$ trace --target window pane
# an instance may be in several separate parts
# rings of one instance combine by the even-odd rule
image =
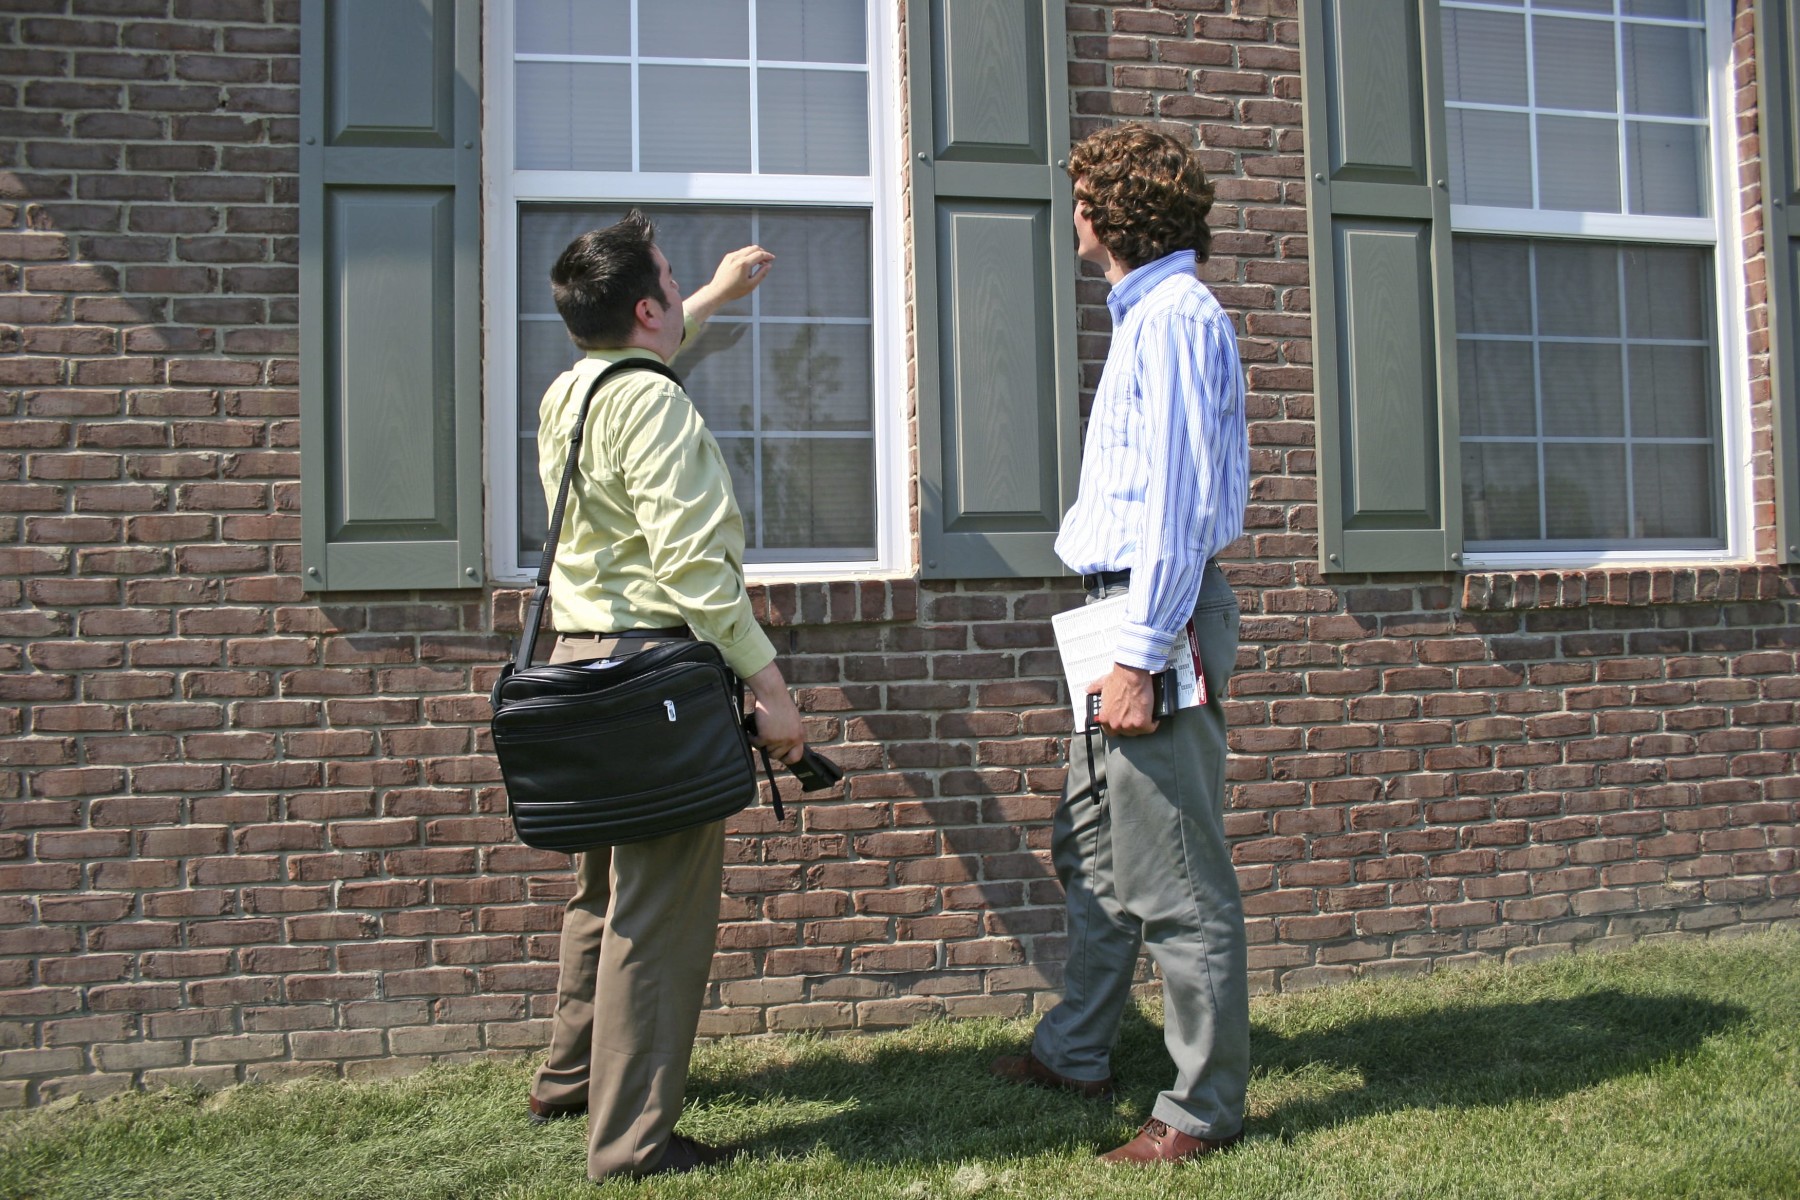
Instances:
[[[1711,110],[1705,30],[1697,25],[1646,24],[1614,14],[1611,0],[1534,4],[1525,14],[1448,5],[1443,10],[1442,39],[1452,200],[1455,204],[1663,216],[1705,217],[1710,209],[1710,134],[1703,121]],[[1661,19],[1697,20],[1698,5],[1687,0],[1640,0],[1625,10]],[[1551,15],[1552,8],[1597,14],[1595,18]],[[1465,105],[1518,107],[1520,112],[1490,111]],[[1633,118],[1624,130],[1614,116],[1621,108]],[[1528,58],[1532,87],[1523,86]],[[1529,53],[1521,33],[1529,22]]]
[[[759,526],[756,502],[755,473],[755,441],[747,438],[724,437],[716,439],[727,466],[735,499],[744,520],[746,548],[755,547],[759,544],[758,535]],[[753,555],[747,548],[746,559]]]
[[[1610,22],[1534,16],[1532,33],[1536,103],[1540,108],[1572,109],[1599,112],[1617,112],[1614,35],[1616,27]]]
[[[1448,100],[1525,106],[1529,101],[1526,76],[1525,23],[1523,15],[1450,9],[1443,13],[1442,35],[1444,44],[1445,86]]]
[[[537,552],[547,534],[547,495],[540,482],[536,439],[540,401],[548,386],[582,354],[570,341],[560,320],[519,322],[517,392],[519,441],[518,520],[522,561],[536,566]]]
[[[759,243],[776,255],[777,266],[757,294],[764,314],[780,316],[865,317],[871,316],[871,259],[869,215],[866,210],[775,210],[764,211],[760,221]]]
[[[1705,90],[1706,74],[1702,55],[1703,30],[1627,24],[1623,29],[1628,113],[1683,117],[1702,117],[1707,111]]]
[[[1535,0],[1534,8],[1603,13],[1613,13],[1613,0]]]
[[[630,0],[515,0],[516,52],[523,53],[629,56]]]
[[[1622,0],[1622,12],[1627,15],[1675,19],[1698,20],[1702,17],[1701,0]]]
[[[1628,122],[1628,173],[1631,212],[1655,215],[1682,216],[1705,216],[1709,214],[1710,173],[1708,163],[1707,132],[1702,126],[1633,121]]]
[[[1681,550],[1722,546],[1723,507],[1719,380],[1709,248],[1456,237],[1452,240],[1458,305],[1458,377],[1462,418],[1466,536],[1473,548],[1516,551],[1548,543],[1613,546],[1650,543]],[[1504,310],[1511,325],[1522,257],[1533,276],[1536,314],[1524,313],[1525,334],[1499,337],[1471,331],[1478,313]],[[1624,271],[1625,330],[1621,330],[1620,268]],[[1545,531],[1536,529],[1540,485]]]
[[[1621,541],[1629,535],[1624,447],[1620,445],[1550,445],[1543,447],[1546,481],[1546,535],[1552,539],[1596,541]]]
[[[519,439],[518,468],[521,495],[517,523],[522,562],[535,569],[541,560],[540,552],[548,534],[548,502],[540,482],[538,449],[534,437],[523,437]]]
[[[1536,426],[1533,346],[1530,342],[1463,340],[1458,344],[1460,411],[1463,434],[1470,436],[1536,436]]]
[[[763,442],[762,545],[769,548],[843,548],[872,555],[875,538],[873,495],[873,439],[768,439]]]
[[[522,321],[519,326],[517,387],[520,405],[519,428],[522,432],[536,431],[539,403],[548,386],[583,354],[571,341],[561,319]]]
[[[861,432],[873,429],[870,213],[862,210],[660,204],[646,209],[678,283],[687,294],[706,283],[724,253],[755,242],[777,255],[768,282],[747,298],[722,308],[674,362],[726,457],[746,519],[749,556],[765,561],[817,550],[873,554],[875,498],[871,436],[842,439],[801,439],[771,435],[772,431]],[[521,314],[553,311],[544,275],[572,238],[620,219],[624,205],[524,205],[519,226]],[[557,321],[519,321],[519,429],[531,429],[544,388],[579,356]],[[542,510],[544,500],[536,476],[520,476],[521,514]],[[829,475],[816,485],[812,480],[793,498],[796,475],[815,463]],[[758,543],[758,527],[779,540]]]
[[[1539,115],[1537,121],[1540,177],[1539,201],[1541,208],[1616,213],[1620,210],[1618,126],[1615,120]]]
[[[1710,340],[1712,321],[1712,263],[1710,250],[1692,247],[1671,246],[1663,247],[1631,247],[1624,250],[1629,333],[1632,338]]]
[[[630,171],[631,167],[630,101],[630,67],[617,64],[517,62],[514,152],[516,170]]]
[[[1531,243],[1500,238],[1458,238],[1451,243],[1456,279],[1456,328],[1459,333],[1531,333]]]
[[[684,346],[675,363],[698,410],[713,431],[754,431],[754,332],[751,323],[716,319],[708,323],[692,343]]]
[[[1539,312],[1538,329],[1544,335],[1616,337],[1619,332],[1618,251],[1610,246],[1579,243],[1542,242],[1535,245],[1536,279]]]
[[[760,391],[764,429],[774,430],[831,431],[870,430],[872,418],[870,400],[872,388],[870,325],[806,325],[770,324],[761,329]]]
[[[757,0],[758,57],[762,60],[856,63],[866,63],[865,7],[860,3],[846,3],[841,0]]]
[[[694,207],[667,205],[650,207],[644,210],[656,225],[658,245],[670,262],[671,270],[683,295],[691,294],[710,281],[720,260],[726,253],[757,242],[751,209],[738,207]],[[748,297],[718,308],[719,315],[749,315],[752,303]]]
[[[759,71],[759,96],[760,170],[765,173],[788,174],[865,175],[869,172],[869,138],[867,104],[867,75],[860,72],[781,70]]]
[[[1632,435],[1640,438],[1711,438],[1712,417],[1716,409],[1709,347],[1636,345],[1629,349]]]
[[[1706,445],[1642,445],[1635,447],[1633,461],[1637,524],[1634,535],[1642,538],[1723,539],[1719,514],[1722,508],[1716,476],[1714,449]]]
[[[1512,540],[1537,541],[1541,536],[1537,456],[1535,444],[1463,443],[1462,466],[1466,539],[1472,542],[1508,541]]]
[[[639,54],[645,57],[709,58],[746,60],[748,56],[748,8],[743,0],[637,0]]]
[[[1525,208],[1533,208],[1529,118],[1526,114],[1451,108],[1447,111],[1452,203]]]
[[[1624,430],[1623,375],[1620,347],[1615,344],[1544,343],[1540,346],[1544,433],[1554,437],[1623,436]]]
[[[624,208],[607,208],[532,206],[520,212],[518,240],[518,307],[520,314],[555,314],[549,278],[553,264],[573,239],[583,232],[613,224],[624,215]]]
[[[669,66],[640,66],[639,71],[643,133],[639,159],[643,171],[743,173],[750,171],[749,120],[749,68]]]

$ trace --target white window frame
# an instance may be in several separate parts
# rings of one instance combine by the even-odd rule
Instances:
[[[1560,238],[1630,243],[1707,245],[1713,248],[1720,415],[1720,469],[1723,474],[1725,547],[1711,550],[1612,550],[1464,551],[1465,570],[1587,569],[1625,566],[1746,562],[1753,557],[1752,453],[1749,435],[1749,369],[1746,321],[1746,287],[1741,206],[1739,195],[1731,0],[1703,0],[1710,120],[1713,219],[1530,210],[1454,204],[1450,208],[1452,234],[1486,234],[1542,240]],[[1456,0],[1455,8],[1522,14],[1522,7]],[[1531,40],[1526,38],[1527,72],[1531,69]],[[1557,17],[1580,17],[1578,13],[1556,12]]]
[[[537,548],[518,545],[519,497],[517,394],[518,222],[521,205],[543,202],[649,206],[679,202],[748,206],[845,207],[871,213],[872,423],[875,476],[876,553],[869,559],[827,561],[807,558],[746,564],[746,577],[756,581],[811,581],[912,574],[908,495],[910,478],[905,402],[904,323],[904,254],[898,150],[901,109],[891,6],[883,0],[864,0],[867,8],[870,139],[870,178],[691,173],[641,176],[626,172],[516,171],[512,169],[514,114],[514,8],[512,0],[488,0],[484,5],[483,320],[488,560],[492,581],[506,585],[532,581]],[[752,55],[755,23],[751,12]]]

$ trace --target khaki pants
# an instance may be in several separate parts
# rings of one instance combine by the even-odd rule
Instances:
[[[616,1173],[639,1174],[658,1165],[682,1110],[689,1064],[716,942],[723,860],[723,821],[661,838],[594,850],[576,856],[577,890],[567,905],[561,937],[560,972],[549,1056],[533,1082],[532,1095],[549,1105],[588,1105],[589,1134],[588,1173],[595,1181]],[[560,637],[552,662],[604,657],[613,650],[614,638]],[[629,643],[634,651],[666,643],[670,638]]]
[[[1081,733],[1073,735],[1064,798],[1053,823],[1053,861],[1066,893],[1068,948],[1062,1000],[1037,1025],[1033,1051],[1044,1064],[1073,1079],[1098,1080],[1110,1074],[1111,1049],[1126,1005],[1140,948],[1146,945],[1162,976],[1166,1046],[1176,1066],[1176,1082],[1158,1096],[1150,1115],[1191,1136],[1217,1139],[1242,1130],[1249,1070],[1249,1024],[1245,926],[1238,886],[1223,826],[1227,748],[1223,695],[1237,655],[1239,616],[1235,598],[1217,565],[1208,565],[1193,618],[1209,694],[1206,705],[1180,710],[1149,736],[1107,739],[1095,765],[1103,789],[1090,777]]]

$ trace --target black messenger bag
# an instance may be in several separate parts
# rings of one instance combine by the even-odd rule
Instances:
[[[652,370],[680,383],[673,370],[653,360],[629,359],[604,369],[587,392],[576,420],[534,591],[512,661],[504,666],[492,693],[492,733],[515,830],[525,845],[569,853],[664,836],[725,818],[755,802],[759,786],[743,710],[743,686],[712,643],[685,640],[618,658],[531,665],[562,521],[592,399],[604,382],[628,369]],[[777,820],[785,817],[778,794],[774,801]],[[767,753],[761,759],[774,791]]]

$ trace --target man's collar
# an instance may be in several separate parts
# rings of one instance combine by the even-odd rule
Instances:
[[[584,353],[587,359],[595,360],[609,366],[615,363],[631,358],[644,358],[668,365],[659,354],[647,348],[635,346],[628,346],[588,350]]]
[[[1183,274],[1190,276],[1195,274],[1195,251],[1188,249],[1176,251],[1133,270],[1118,282],[1108,294],[1107,303],[1115,325],[1119,324],[1134,305],[1164,280]]]

